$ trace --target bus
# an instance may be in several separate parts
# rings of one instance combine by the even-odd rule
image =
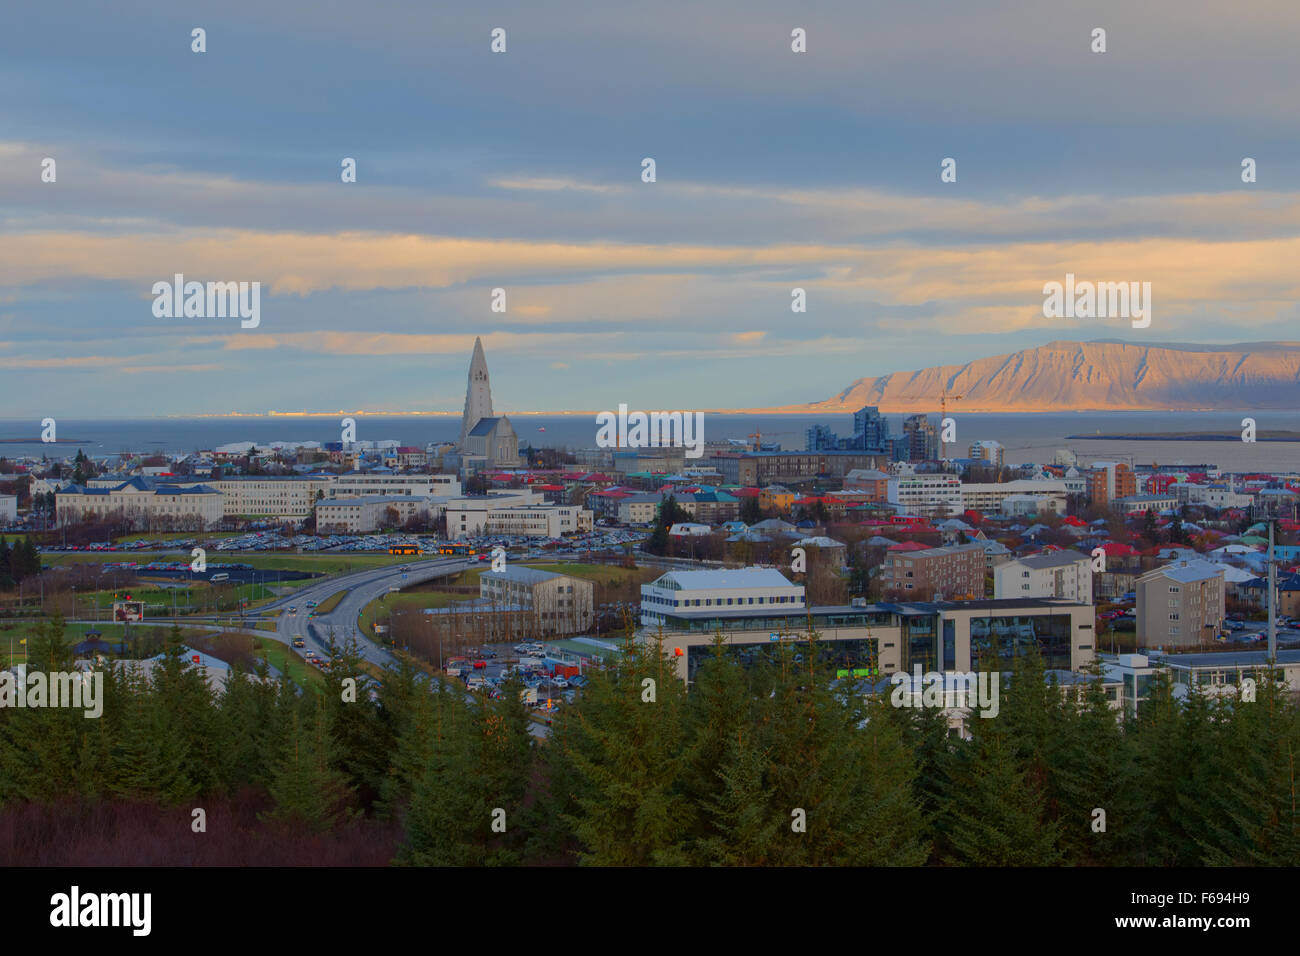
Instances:
[[[388,548],[388,553],[394,555],[421,555],[425,552],[420,547],[413,545],[398,545]]]
[[[451,555],[468,556],[473,555],[477,552],[467,544],[463,543],[445,543],[438,546],[438,553],[441,555]]]

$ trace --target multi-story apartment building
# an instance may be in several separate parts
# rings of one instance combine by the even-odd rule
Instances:
[[[614,515],[620,523],[629,525],[653,522],[664,497],[658,493],[643,493],[619,496],[615,498],[617,509]],[[694,503],[679,502],[688,513],[693,514]]]
[[[5,524],[14,522],[17,517],[17,495],[0,495],[0,524]]]
[[[977,599],[984,597],[986,557],[983,544],[973,543],[915,551],[887,554],[880,575],[883,591],[888,596],[903,600]]]
[[[888,455],[890,438],[888,421],[875,406],[868,406],[860,409],[854,413],[854,434],[858,442],[856,446],[865,451]]]
[[[1116,498],[1132,496],[1136,494],[1136,475],[1126,463],[1118,462],[1099,462],[1093,462],[1092,470],[1088,474],[1088,494],[1094,505],[1106,507]]]
[[[997,565],[994,569],[994,598],[999,599],[1036,598],[1056,598],[1082,604],[1092,604],[1093,598],[1091,561],[1089,556],[1070,550],[1060,550],[1027,556]]]
[[[594,614],[593,582],[575,577],[516,565],[510,565],[498,571],[485,571],[479,578],[481,603],[491,606],[517,608],[532,612],[539,632],[552,635],[582,633],[592,626]]]
[[[939,434],[937,428],[930,422],[928,414],[917,414],[906,417],[903,424],[903,434],[906,444],[906,460],[912,462],[936,460],[939,456]]]
[[[975,441],[969,446],[968,455],[971,459],[983,461],[996,468],[1000,468],[1004,465],[1005,455],[1005,448],[1000,442],[989,440]]]
[[[1136,584],[1137,635],[1140,647],[1179,647],[1196,646],[1211,642],[1222,632],[1225,609],[1225,584],[1223,567],[1206,561],[1181,561],[1151,571],[1138,577]]]

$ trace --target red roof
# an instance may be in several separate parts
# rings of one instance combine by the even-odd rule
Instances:
[[[929,550],[929,547],[921,543],[910,541],[906,541],[888,547],[886,551],[895,551],[912,552],[922,550]]]
[[[1129,545],[1113,541],[1109,541],[1101,544],[1100,546],[1108,556],[1126,557],[1137,556],[1139,553],[1136,549]]]

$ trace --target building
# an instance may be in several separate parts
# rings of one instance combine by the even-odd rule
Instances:
[[[888,456],[890,439],[888,420],[880,414],[878,407],[868,406],[860,409],[854,413],[854,432],[857,447],[863,450]]]
[[[778,570],[762,568],[742,568],[732,570],[672,571],[641,587],[641,620],[644,627],[713,619],[728,613],[742,613],[743,609],[776,610],[783,612],[801,612],[805,607],[805,588],[789,581]]]
[[[939,459],[939,430],[931,423],[928,414],[916,414],[907,417],[903,424],[903,435],[906,445],[906,460],[910,462],[930,461]]]
[[[927,516],[945,516],[958,514],[963,511],[962,485],[959,476],[945,473],[902,475],[889,479],[887,500],[900,506],[906,513]]]
[[[725,452],[715,454],[705,462],[722,475],[725,484],[752,487],[810,481],[820,476],[843,477],[854,469],[877,469],[886,466],[886,455],[855,450],[825,451],[811,452]]]
[[[542,506],[544,502],[541,496],[531,490],[514,490],[510,491],[494,491],[482,496],[461,497],[448,499],[445,505],[447,534],[451,537],[484,533],[488,523],[488,512],[514,506]]]
[[[999,469],[1004,466],[1005,450],[1003,445],[996,441],[984,440],[974,442],[969,446],[968,457],[975,460],[983,461],[995,468]]]
[[[1060,514],[1064,506],[1051,497],[1042,497],[1024,494],[1014,494],[1003,498],[1000,507],[1000,513],[1005,516],[1010,517],[1031,518],[1045,512],[1053,512]]]
[[[1094,661],[1093,607],[1043,599],[955,602],[862,603],[849,606],[805,607],[803,589],[786,581],[778,572],[752,568],[725,572],[673,572],[642,588],[642,642],[661,641],[676,663],[678,677],[691,684],[700,665],[714,653],[715,635],[721,633],[725,650],[747,667],[769,659],[784,644],[794,644],[797,653],[814,653],[808,634],[810,626],[816,633],[815,650],[839,677],[879,677],[899,672],[973,670],[982,659],[995,658],[1009,667],[1012,658],[1033,644],[1050,670],[1079,670]],[[663,581],[682,574],[732,575],[731,581]],[[776,574],[781,580],[758,578],[761,574]]]
[[[219,491],[222,496],[223,517],[268,517],[301,520],[313,513],[318,498],[330,494],[335,478],[330,475],[311,476],[261,476],[239,477],[206,480],[202,483]],[[191,487],[199,483],[184,483]]]
[[[333,480],[327,493],[330,497],[347,498],[376,495],[393,497],[402,496],[428,497],[433,496],[458,497],[462,494],[461,483],[454,474],[423,474],[405,475],[358,473],[348,473]]]
[[[1087,476],[1087,492],[1094,505],[1106,507],[1116,498],[1129,497],[1136,494],[1136,476],[1128,464],[1120,462],[1094,462],[1091,470]]]
[[[367,495],[350,498],[329,498],[318,501],[315,506],[316,527],[319,533],[341,533],[364,534],[390,527],[399,527],[416,518],[436,516],[441,507],[440,499],[407,495],[392,496],[378,495]]]
[[[571,576],[517,565],[511,565],[498,571],[485,571],[479,578],[481,601],[501,606],[516,606],[532,612],[541,634],[568,634],[581,633],[591,628],[594,617],[594,587],[592,582]]]
[[[566,535],[591,531],[594,526],[592,511],[573,505],[551,504],[517,505],[489,509],[486,513],[486,522],[481,533],[556,538]]]
[[[1178,498],[1172,494],[1142,494],[1121,497],[1113,499],[1110,504],[1111,511],[1124,515],[1140,514],[1149,511],[1158,514],[1164,511],[1176,509],[1178,505]]]
[[[1225,586],[1223,566],[1206,561],[1180,561],[1140,575],[1136,583],[1137,634],[1140,647],[1189,647],[1211,642],[1222,632],[1225,610]]]
[[[881,471],[869,469],[853,469],[845,476],[842,488],[846,491],[865,493],[867,502],[884,502],[888,500],[889,490],[889,475]]]
[[[463,469],[476,467],[489,469],[518,467],[520,463],[517,436],[507,417],[493,415],[489,375],[480,338],[476,337],[468,375],[466,396],[459,439],[457,445]]]
[[[664,497],[658,493],[611,495],[602,492],[593,497],[602,496],[612,498],[616,501],[616,511],[612,514],[620,523],[628,525],[652,523],[655,519]],[[693,515],[693,502],[687,504],[679,501],[684,510]]]
[[[1041,505],[1035,512],[1049,510],[1062,515],[1066,512],[1067,494],[1065,483],[1060,480],[1017,479],[1012,481],[989,483],[965,483],[961,485],[961,510],[975,510],[984,513],[1002,512],[1005,499],[1014,496],[1029,496],[1040,501]]]
[[[1229,487],[1221,485],[1204,485],[1180,481],[1169,484],[1167,491],[1175,495],[1179,504],[1197,505],[1220,510],[1228,508],[1248,508],[1254,504],[1253,496],[1237,492]]]
[[[491,492],[487,495],[447,499],[445,505],[447,534],[451,537],[486,534],[511,534],[525,536],[554,537],[591,530],[595,525],[592,511],[573,505],[547,504],[539,493],[528,490]]]
[[[810,452],[814,452],[826,450],[835,450],[838,445],[838,438],[827,425],[816,424],[806,430],[806,438],[805,449]]]
[[[0,495],[0,524],[9,524],[15,522],[17,517],[17,495]]]
[[[887,554],[879,574],[884,594],[896,596],[902,600],[981,599],[985,592],[985,577],[986,557],[982,542],[963,545]]]
[[[1072,550],[1061,550],[1030,555],[994,566],[994,598],[999,599],[1032,598],[1056,598],[1082,604],[1093,604],[1091,560],[1088,556]]]
[[[223,515],[223,495],[215,488],[202,484],[183,486],[168,484],[154,484],[140,476],[110,488],[89,488],[72,484],[56,493],[56,523],[60,526],[94,518],[119,518],[132,526],[173,525],[205,530],[219,523]]]

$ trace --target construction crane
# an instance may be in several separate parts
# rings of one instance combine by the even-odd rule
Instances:
[[[761,451],[761,433],[757,431],[756,432],[744,437],[755,439],[753,450],[757,452]]]

